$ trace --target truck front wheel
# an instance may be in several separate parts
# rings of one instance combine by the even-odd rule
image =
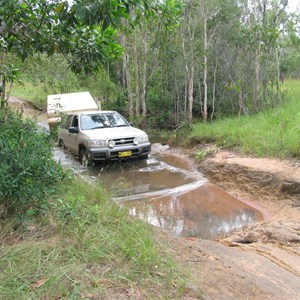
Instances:
[[[148,158],[148,154],[144,154],[146,155],[142,155],[141,157],[138,158],[141,160],[147,160]]]
[[[63,149],[65,149],[64,141],[61,139],[59,139],[58,144],[59,147]]]
[[[93,159],[91,159],[89,154],[85,151],[87,150],[83,148],[82,150],[81,148],[79,159],[81,164],[86,167],[90,167],[93,166]]]

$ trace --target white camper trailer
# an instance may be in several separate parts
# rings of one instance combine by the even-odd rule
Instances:
[[[62,113],[71,113],[81,111],[95,111],[99,110],[98,106],[92,97],[89,92],[79,92],[77,93],[60,94],[50,95],[47,96],[47,112],[48,124],[50,128],[51,128],[60,123]]]

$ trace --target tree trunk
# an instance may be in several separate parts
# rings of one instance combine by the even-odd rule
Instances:
[[[212,110],[210,118],[211,120],[212,121],[214,117],[215,107],[216,90],[216,75],[217,71],[218,57],[216,57],[215,68],[214,68],[213,85],[213,89],[212,106]]]
[[[185,111],[187,114],[187,120],[190,124],[192,122],[193,114],[192,112],[193,108],[193,92],[194,86],[193,88],[194,82],[194,68],[193,61],[191,58],[187,59],[186,53],[184,37],[183,33],[181,31],[182,45],[183,52],[185,63],[186,74],[187,80],[186,86],[185,101]]]
[[[125,73],[126,65],[126,59],[125,57],[126,49],[122,58],[122,69],[120,73],[122,74],[120,74],[122,78],[122,86],[125,87],[126,87],[126,77]],[[125,49],[126,45],[126,38],[125,34],[121,33],[120,34],[120,43],[122,48]]]
[[[255,76],[253,88],[253,104],[255,112],[258,112],[259,110],[259,105],[258,107],[259,99],[259,85],[260,87],[259,80],[260,68],[259,55],[259,51],[256,51],[255,56],[255,60],[254,64],[255,66]]]
[[[148,52],[147,45],[147,34],[144,30],[143,39],[143,68],[142,73],[143,71],[142,80],[142,93],[141,97],[142,109],[142,115],[143,121],[145,121],[147,113],[146,100],[147,82],[147,50]]]
[[[203,82],[199,80],[198,83],[199,98],[200,108],[201,115],[203,115],[203,109],[202,94],[202,89],[201,85]]]
[[[264,104],[264,108],[265,110],[268,106],[268,102],[267,99],[268,95],[267,86],[267,80],[268,79],[264,78],[262,84],[262,95],[263,99],[262,100]]]
[[[183,106],[184,114],[184,118],[186,122],[187,120],[187,88],[188,84],[186,79],[185,81],[184,88],[184,104],[183,102],[184,108]]]
[[[123,85],[126,86],[127,90],[128,98],[128,112],[130,119],[132,119],[134,114],[133,113],[133,101],[131,83],[131,78],[128,60],[129,62],[129,56],[126,49],[126,35],[122,33],[121,34],[121,45],[125,50],[124,49],[124,54],[122,58],[123,72],[122,81],[123,79]]]
[[[125,49],[124,54],[122,58],[123,68],[123,72],[122,76],[123,86],[126,86],[127,90],[128,104],[128,113],[130,118],[133,118],[133,102],[131,84],[131,78],[129,66],[129,55],[126,48],[126,35],[123,33],[121,33],[121,46]]]
[[[204,62],[203,69],[204,67],[203,76],[204,95],[203,108],[203,121],[206,122],[207,122],[207,103],[208,101],[207,96],[208,98],[207,91],[207,50],[208,46],[207,43],[207,18],[208,17],[204,16]]]
[[[192,123],[193,113],[193,99],[194,81],[194,67],[193,64],[190,68],[190,71],[188,75],[188,122],[191,123]]]
[[[259,80],[260,76],[260,36],[257,41],[257,46],[255,50],[254,56],[255,56],[254,60],[255,76],[253,86],[253,104],[255,112],[258,112],[259,92],[259,88],[260,84]],[[253,1],[254,9],[254,25],[256,25],[257,21],[257,4],[256,0]]]
[[[140,88],[139,81],[140,81],[139,77],[139,73],[138,56],[137,45],[136,36],[136,32],[134,35],[134,55],[135,73],[135,82],[136,100],[136,105],[135,110],[137,118],[138,117],[140,117]]]
[[[124,54],[126,63],[125,66],[125,71],[126,81],[128,96],[128,110],[131,121],[134,115],[133,110],[133,99],[132,92],[131,81],[131,77],[129,67],[129,62],[128,64],[129,57],[127,53]]]
[[[242,113],[245,115],[247,114],[245,106],[243,100],[243,92],[242,85],[241,85],[239,93],[239,120]]]
[[[175,83],[174,90],[174,99],[176,99],[174,106],[174,118],[175,126],[177,127],[179,125],[180,121],[180,114],[181,110],[180,103],[180,93],[178,81],[176,72],[174,72]]]
[[[280,61],[279,57],[278,50],[276,47],[275,50],[276,63],[277,71],[277,95],[278,101],[282,102],[281,101],[281,93],[280,88],[281,82],[280,65]]]
[[[2,56],[2,75],[1,92],[0,105],[0,109],[6,108],[7,107],[6,102],[6,96],[5,98],[6,90],[6,81],[3,70],[6,63],[6,53],[7,52],[3,51]]]

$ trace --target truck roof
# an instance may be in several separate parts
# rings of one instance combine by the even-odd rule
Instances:
[[[116,111],[108,110],[91,110],[83,111],[82,110],[74,112],[66,113],[66,115],[79,115],[84,114],[82,115],[95,114],[99,114],[97,113],[102,114],[113,113],[117,113]]]

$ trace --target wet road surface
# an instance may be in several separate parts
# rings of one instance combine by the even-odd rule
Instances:
[[[222,190],[208,183],[202,174],[198,172],[188,159],[169,153],[165,146],[154,144],[149,159],[141,161],[137,160],[119,163],[97,164],[92,168],[86,169],[82,167],[76,159],[65,151],[58,149],[54,150],[55,157],[69,167],[75,169],[95,182],[104,185],[110,192],[114,201],[120,205],[128,207],[129,213],[155,226],[161,227],[171,231],[176,235],[209,239],[224,235],[234,230],[263,219],[263,214],[256,209],[238,200]]]

